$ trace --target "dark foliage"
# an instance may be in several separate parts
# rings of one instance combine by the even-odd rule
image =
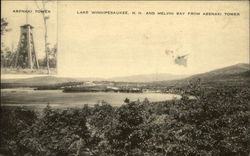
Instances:
[[[230,87],[204,88],[198,81],[189,85],[189,87],[182,91],[182,98],[178,100],[150,103],[147,98],[142,102],[138,101],[134,102],[126,99],[124,104],[119,107],[113,107],[104,101],[92,107],[86,105],[80,110],[71,109],[65,110],[55,110],[48,107],[43,111],[43,115],[37,116],[34,112],[25,109],[5,110],[1,113],[1,144],[0,153],[6,155],[32,155],[36,156],[43,155],[53,156],[74,155],[81,156],[85,155],[120,156],[172,156],[177,155],[196,156],[245,156],[249,155],[249,121],[250,117],[249,104],[249,87]]]

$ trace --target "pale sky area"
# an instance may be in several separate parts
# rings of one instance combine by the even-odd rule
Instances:
[[[249,3],[241,1],[237,2],[197,2],[193,1],[189,2],[175,2],[171,1],[163,2],[139,2],[126,1],[122,2],[108,1],[104,2],[78,1],[60,1],[49,5],[52,11],[58,11],[57,20],[55,13],[49,20],[48,31],[49,29],[50,42],[54,43],[58,34],[58,76],[71,77],[102,77],[106,78],[110,77],[135,75],[142,74],[168,73],[173,74],[192,74],[201,73],[239,63],[249,63]],[[2,13],[3,17],[7,17],[12,32],[8,32],[8,42],[12,42],[17,43],[19,38],[19,26],[25,23],[25,14],[19,14],[12,16],[11,10],[24,7],[29,3],[29,8],[36,7],[34,2],[30,1],[28,3],[18,2],[14,5],[9,2],[4,2],[5,6]],[[43,52],[43,28],[42,17],[38,14],[29,17],[29,22],[35,26],[35,38],[37,38],[37,47],[41,56]],[[176,65],[171,57],[167,56],[165,50],[173,50],[175,54],[182,55],[189,54],[188,57],[187,67]],[[128,11],[130,15],[109,15],[77,14],[77,11]],[[223,16],[191,16],[186,14],[190,12],[220,12]],[[185,12],[185,15],[145,15],[146,11],[165,12]],[[235,12],[240,13],[240,16],[224,16],[224,12]],[[143,15],[131,15],[132,11],[141,11]]]

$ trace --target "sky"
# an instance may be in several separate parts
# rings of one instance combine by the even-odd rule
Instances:
[[[216,69],[239,63],[249,63],[249,4],[247,1],[231,2],[218,2],[214,1],[210,2],[201,2],[196,1],[184,2],[163,1],[154,2],[150,1],[146,2],[136,1],[138,2],[126,1],[121,2],[109,1],[94,2],[88,1],[59,1],[49,5],[53,12],[48,27],[50,40],[53,44],[57,38],[58,46],[58,76],[69,77],[102,77],[106,78],[110,77],[146,74],[168,73],[178,75],[183,74],[188,75],[205,72]],[[10,23],[10,26],[14,31],[8,33],[10,37],[5,36],[9,42],[17,43],[18,33],[18,28],[25,20],[25,15],[23,14],[12,16],[11,9],[15,8],[24,7],[29,3],[29,7],[36,7],[32,0],[27,3],[17,2],[21,4],[12,5],[5,2],[4,10],[2,15],[7,17]],[[142,15],[109,15],[77,14],[77,11],[115,11],[142,12]],[[240,16],[189,16],[186,12],[235,12],[240,13]],[[176,55],[184,55],[188,54],[187,67],[175,64],[173,58],[165,54],[167,50],[172,50]],[[34,17],[29,20],[36,28],[36,36],[43,38],[43,28],[42,21],[38,15],[33,15]],[[185,12],[185,15],[144,15],[148,12]],[[43,43],[39,38],[37,42],[40,57],[43,55]]]

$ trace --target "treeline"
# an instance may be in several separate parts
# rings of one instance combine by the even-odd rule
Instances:
[[[80,85],[82,85],[85,83],[83,82],[63,82],[65,83],[60,83],[48,85],[36,86],[36,89],[34,90],[57,90],[62,89],[68,87]]]
[[[4,68],[14,68],[15,66],[16,55],[16,51],[12,51],[8,48],[7,47],[3,49],[1,49],[1,67]],[[57,59],[56,56],[57,50],[55,46],[54,48],[50,49],[49,52],[49,62],[50,68],[56,68],[57,63]],[[46,58],[41,58],[39,59],[38,60],[39,66],[43,68],[46,68],[47,64],[46,65],[47,61]]]
[[[39,83],[1,83],[0,89],[1,87],[1,89],[10,88],[21,88],[25,87],[25,88],[29,87],[31,88],[35,88],[35,90],[59,90],[64,88],[64,87],[80,85],[84,84],[84,82],[62,82],[64,83],[59,83],[47,85]]]
[[[215,90],[204,90],[200,85],[193,85],[182,94],[182,99],[162,102],[151,103],[146,99],[141,102],[139,100],[132,102],[126,99],[121,107],[114,107],[104,102],[100,105],[96,104],[93,108],[86,105],[81,109],[77,109],[59,110],[53,109],[48,105],[43,111],[41,115],[38,115],[33,111],[22,108],[10,109],[6,108],[2,110],[1,114],[0,149],[0,154],[4,155],[23,156],[119,156],[194,156],[221,156],[225,155],[232,156],[248,156],[250,151],[249,142],[249,121],[250,117],[249,102],[249,87],[241,88],[218,88]],[[189,99],[187,95],[193,95],[196,99]]]

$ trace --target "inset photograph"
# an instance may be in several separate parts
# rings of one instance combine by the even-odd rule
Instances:
[[[1,74],[51,74],[53,75],[57,73],[57,2],[33,1],[2,1],[4,6],[2,11],[1,24]]]

